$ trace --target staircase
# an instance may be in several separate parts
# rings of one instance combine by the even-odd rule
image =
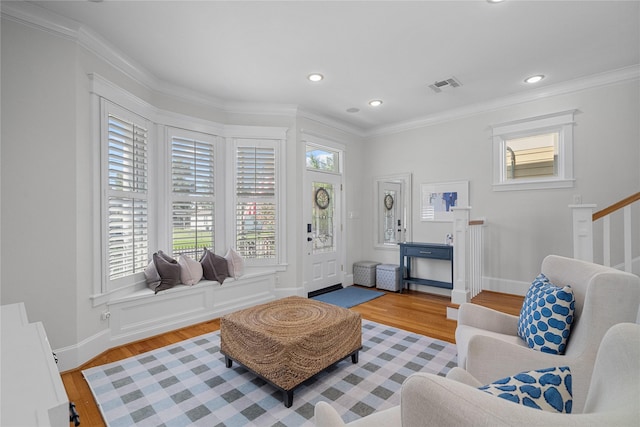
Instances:
[[[573,213],[573,238],[574,258],[600,263],[607,266],[612,266],[612,242],[622,242],[622,247],[618,245],[614,247],[613,267],[632,273],[639,274],[640,266],[634,266],[634,260],[632,254],[632,226],[640,223],[637,209],[640,199],[640,191],[602,210],[595,212],[596,204],[569,205]],[[602,239],[602,252],[598,251],[594,258],[594,241]]]

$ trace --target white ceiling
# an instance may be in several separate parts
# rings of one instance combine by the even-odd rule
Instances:
[[[102,38],[159,81],[168,85],[182,87],[219,101],[222,105],[255,104],[279,104],[297,107],[344,123],[363,132],[423,119],[446,112],[556,86],[584,77],[635,66],[640,63],[640,1],[537,1],[509,0],[493,5],[484,0],[456,1],[105,1],[100,2],[78,1],[38,1],[34,3],[80,23],[85,30]],[[434,82],[456,76],[463,86],[436,94],[428,86]],[[548,76],[534,87],[523,82],[525,77],[540,73]],[[320,83],[311,83],[305,78],[312,72],[322,73],[326,78]],[[367,105],[370,99],[382,99],[385,103],[376,109]],[[361,109],[356,113],[346,112],[350,108]]]

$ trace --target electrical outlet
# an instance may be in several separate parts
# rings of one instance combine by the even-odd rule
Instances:
[[[101,318],[104,322],[105,321],[109,319],[111,314],[109,311],[105,311],[101,313]]]
[[[574,205],[578,205],[582,204],[582,199],[581,195],[577,194],[576,194],[574,195],[573,196],[573,203]]]

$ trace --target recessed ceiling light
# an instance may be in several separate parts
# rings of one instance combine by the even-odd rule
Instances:
[[[369,100],[369,105],[373,107],[377,107],[381,105],[382,105],[383,101],[381,100],[371,100],[370,102]]]
[[[546,77],[543,75],[535,75],[530,77],[529,77],[524,80],[526,83],[530,83],[530,84],[539,82],[540,81]]]
[[[488,3],[500,3],[506,0],[487,0]]]
[[[308,75],[308,79],[313,82],[318,82],[322,80],[324,78],[322,74],[317,73],[313,73]]]

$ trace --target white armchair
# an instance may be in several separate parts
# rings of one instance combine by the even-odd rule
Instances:
[[[453,368],[445,378],[432,374],[420,373],[411,375],[404,383],[401,390],[401,402],[399,406],[375,413],[348,424],[350,427],[361,426],[409,427],[444,426],[548,426],[552,425],[575,426],[625,426],[636,425],[640,416],[640,406],[637,399],[640,394],[640,325],[628,323],[614,325],[603,338],[597,356],[584,407],[578,412],[574,406],[572,414],[553,413],[527,407],[489,394],[476,388],[484,384],[460,368]],[[319,402],[315,408],[315,426],[320,427],[340,427],[345,425],[337,412],[327,402]]]
[[[518,316],[513,316],[473,304],[461,304],[458,314],[458,325],[456,331],[456,343],[458,350],[458,365],[483,383],[489,383],[495,379],[505,377],[517,372],[532,370],[555,366],[570,366],[573,376],[574,411],[582,412],[586,399],[586,392],[589,386],[597,350],[606,331],[614,325],[623,322],[635,322],[638,315],[638,307],[640,303],[640,277],[604,266],[564,257],[550,255],[543,260],[541,272],[549,278],[550,282],[558,286],[571,285],[575,299],[574,321],[564,355],[555,355],[531,349],[517,334]]]

